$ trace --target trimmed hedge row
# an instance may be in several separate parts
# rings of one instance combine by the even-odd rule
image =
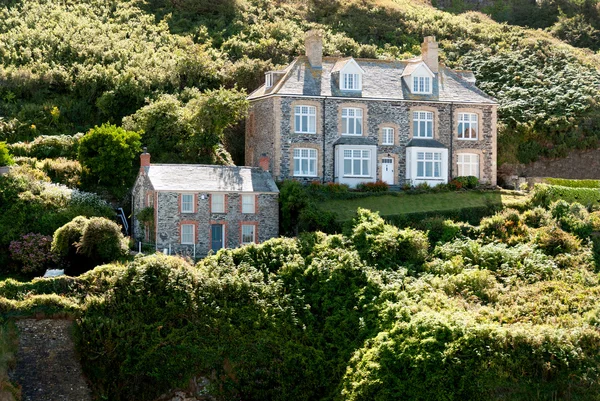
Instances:
[[[543,181],[550,185],[554,185],[575,188],[600,188],[600,180],[593,180],[589,179],[583,180],[565,179],[559,178],[547,178]]]
[[[595,188],[575,188],[563,186],[543,184],[535,184],[532,200],[533,205],[538,205],[549,206],[552,201],[563,200],[570,203],[577,202],[587,207],[595,205],[600,205],[600,190]]]

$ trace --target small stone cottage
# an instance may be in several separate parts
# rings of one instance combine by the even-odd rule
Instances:
[[[132,200],[133,234],[138,241],[155,244],[156,250],[172,254],[195,257],[205,256],[210,250],[216,251],[222,248],[232,248],[251,243],[259,243],[278,236],[278,200],[279,192],[270,174],[260,168],[208,165],[150,164],[150,154],[144,152],[141,156],[141,168],[134,186]]]
[[[246,165],[266,167],[276,180],[291,179],[302,181],[337,182],[354,186],[363,182],[385,181],[390,185],[415,185],[426,183],[432,186],[445,183],[457,176],[475,176],[482,182],[496,186],[497,102],[476,87],[473,72],[450,69],[438,61],[438,44],[434,37],[424,37],[421,56],[403,61],[323,56],[322,33],[316,29],[305,34],[306,55],[297,57],[283,70],[266,72],[264,84],[248,96],[251,106],[246,125]]]

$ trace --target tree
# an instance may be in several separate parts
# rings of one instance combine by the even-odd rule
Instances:
[[[131,184],[135,176],[134,162],[141,150],[140,134],[113,125],[103,124],[92,129],[81,139],[78,154],[78,159],[83,168],[83,184],[89,186],[99,186],[107,188],[112,195],[119,197],[123,196]]]

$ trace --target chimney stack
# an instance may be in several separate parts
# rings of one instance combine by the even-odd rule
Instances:
[[[265,155],[267,154],[263,154],[259,160],[259,166],[265,171],[269,171],[270,169],[270,160],[268,156]]]
[[[422,59],[432,72],[437,73],[439,72],[438,44],[436,41],[434,35],[425,37],[421,47]]]
[[[305,51],[309,61],[311,67],[316,68],[322,68],[323,48],[323,35],[322,31],[316,29],[306,32],[305,37]]]
[[[140,156],[140,167],[142,171],[144,168],[145,167],[150,167],[150,155],[151,154],[147,153],[147,148],[145,147],[143,148],[143,152]]]

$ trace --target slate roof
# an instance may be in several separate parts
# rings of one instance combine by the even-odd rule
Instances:
[[[377,142],[373,139],[365,137],[358,137],[342,136],[334,142],[334,146],[337,145],[366,145],[377,146]]]
[[[403,71],[410,65],[412,69],[418,64],[416,59],[405,61],[370,59],[354,59],[365,72],[362,83],[362,91],[343,91],[339,89],[339,69],[349,58],[329,57],[323,57],[322,68],[312,68],[306,56],[299,56],[284,70],[285,74],[269,89],[263,85],[248,96],[249,100],[257,99],[263,96],[274,94],[294,96],[302,96],[343,97],[367,99],[371,98],[395,100],[412,100],[486,104],[496,104],[495,100],[476,87],[473,73],[465,71],[455,71],[441,65],[433,86],[433,93],[428,95],[420,94],[412,94],[402,78]]]
[[[169,164],[151,164],[150,167],[145,167],[146,172],[155,191],[187,191],[228,192],[244,192],[275,193],[279,192],[270,173],[256,167],[221,166],[211,165]]]
[[[414,147],[435,148],[447,148],[445,145],[435,140],[429,139],[413,138],[407,143],[406,147]]]

